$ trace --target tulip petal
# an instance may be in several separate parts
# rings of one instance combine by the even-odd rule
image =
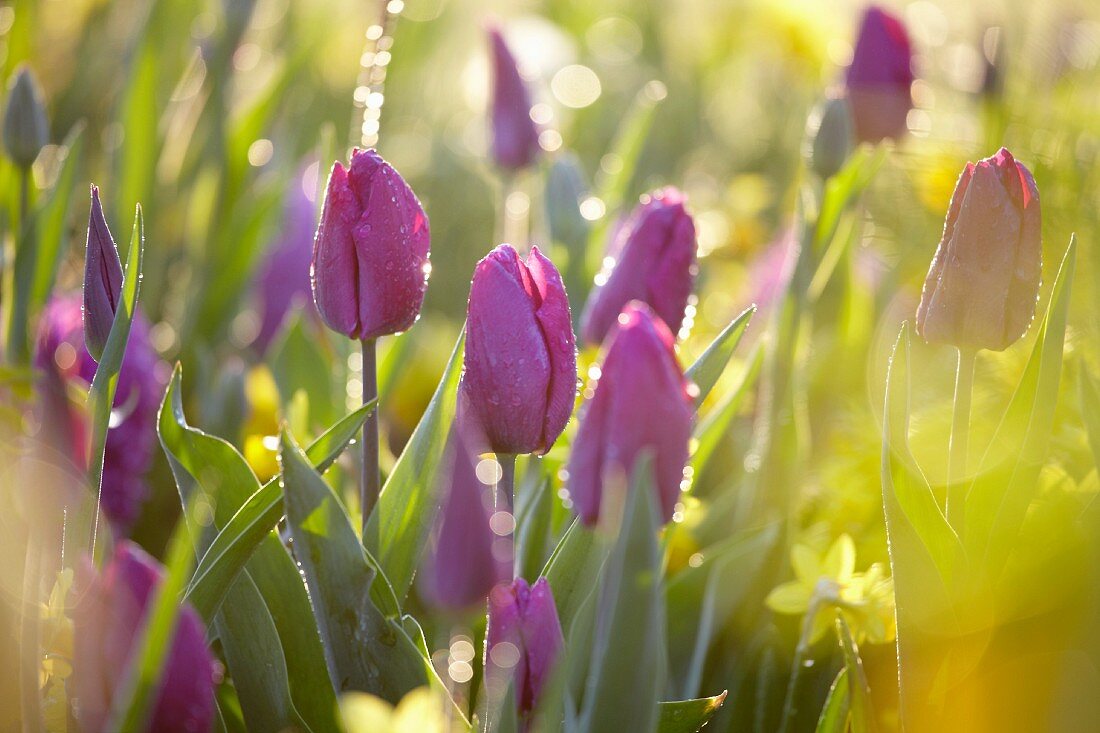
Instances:
[[[347,170],[337,161],[333,166],[328,183],[319,226],[315,237],[311,277],[315,303],[324,322],[333,330],[351,337],[357,337],[359,329],[358,290],[358,262],[355,251],[353,231],[357,217],[358,201],[349,186]]]
[[[110,332],[122,287],[122,268],[116,245],[110,232],[104,216],[97,187],[92,185],[91,204],[87,234],[86,253],[83,292],[83,316],[85,341],[90,354],[98,361],[106,344]]]
[[[575,404],[577,377],[575,336],[573,332],[568,298],[560,275],[552,262],[541,253],[537,247],[533,247],[526,263],[531,279],[540,296],[540,301],[535,314],[542,333],[550,360],[550,376],[547,395],[542,445],[542,452],[548,451],[567,424]]]

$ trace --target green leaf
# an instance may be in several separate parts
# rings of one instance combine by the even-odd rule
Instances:
[[[849,700],[850,720],[852,733],[875,733],[877,726],[871,700],[870,689],[858,648],[842,615],[836,613],[836,628],[844,659],[850,696]]]
[[[320,731],[335,729],[335,695],[326,678],[325,656],[318,631],[312,623],[303,623],[313,615],[298,569],[275,533],[268,525],[240,574],[227,582],[226,599],[215,615],[205,617],[216,625],[246,720],[252,729],[282,729],[294,726]],[[213,508],[212,527],[195,526],[199,554],[209,550],[210,540],[261,487],[248,464],[230,443],[189,426],[182,409],[181,370],[177,367],[170,382],[158,418],[158,431],[184,503],[203,498]]]
[[[429,664],[397,621],[386,618],[371,598],[376,573],[340,502],[332,490],[308,464],[306,457],[284,429],[280,454],[287,518],[297,557],[307,584],[315,617],[328,654],[329,674],[338,693],[355,690],[372,693],[395,704],[409,691],[430,681]]]
[[[161,118],[161,106],[156,98],[159,81],[158,51],[155,39],[145,35],[129,62],[130,75],[121,96],[116,118],[125,134],[125,144],[119,147],[116,173],[117,179],[113,187],[116,192],[111,198],[115,212],[124,212],[142,200],[148,204],[152,199],[155,169],[159,158],[158,122]],[[145,33],[147,22],[143,19],[141,32]]]
[[[690,460],[696,481],[700,480],[712,457],[721,445],[742,405],[760,373],[764,360],[764,349],[758,344],[753,348],[739,382],[730,390],[721,403],[713,408],[705,418],[697,424],[693,436],[695,448]]]
[[[442,378],[418,425],[394,466],[380,494],[378,503],[370,517],[364,531],[363,542],[370,554],[376,557],[393,587],[399,602],[404,600],[410,587],[434,517],[437,504],[436,476],[443,450],[455,413],[458,381],[461,373],[464,335],[459,335]]]
[[[847,733],[848,729],[849,709],[848,675],[847,668],[842,668],[832,684],[817,723],[816,733]]]
[[[717,696],[679,701],[661,702],[658,707],[659,711],[658,733],[697,733],[708,723],[725,701],[728,692],[724,691]]]
[[[318,358],[318,334],[306,328],[306,312],[301,308],[295,308],[291,319],[272,348],[267,359],[279,390],[281,401],[285,408],[300,389],[308,396],[310,424],[327,425],[338,419],[343,410],[342,390],[338,390],[327,360]],[[321,343],[322,350],[327,344]],[[319,337],[327,339],[327,334]]]
[[[966,496],[964,539],[970,556],[979,562],[989,581],[995,579],[1004,565],[1016,541],[1027,510],[1039,489],[1038,476],[1047,454],[1059,392],[1065,335],[1076,256],[1076,239],[1074,235],[1066,251],[1053,287],[1049,306],[1024,374],[982,461],[982,468]]]
[[[573,622],[584,603],[595,591],[598,585],[597,581],[611,548],[609,544],[593,530],[584,526],[580,519],[575,519],[566,531],[548,561],[541,574],[546,577],[552,588],[560,623],[567,639],[570,638]]]
[[[747,327],[756,311],[755,305],[746,309],[731,322],[712,342],[694,363],[685,371],[685,376],[695,384],[698,390],[695,400],[696,411],[700,407],[720,378],[734,352],[741,341]]]
[[[651,733],[657,730],[659,715],[657,704],[665,684],[665,622],[664,591],[661,577],[662,557],[657,541],[658,521],[654,505],[656,497],[652,474],[652,457],[647,455],[635,466],[632,484],[624,499],[622,523],[600,586],[589,672],[580,720],[580,730],[590,733],[629,731],[636,733]],[[613,506],[614,492],[626,490],[625,482],[609,482],[605,487],[605,507]]]
[[[94,554],[100,516],[100,499],[105,446],[118,378],[139,296],[144,242],[141,208],[137,206],[119,301],[104,350],[91,385],[88,398],[88,411],[91,417],[91,430],[88,481],[96,496],[92,517],[83,517],[78,521],[82,543],[90,536],[90,543],[81,546],[90,547]]]
[[[884,418],[881,475],[887,536],[895,587],[898,629],[899,691],[902,720],[921,719],[921,708],[934,704],[930,682],[943,660],[940,648],[932,646],[931,639],[958,634],[960,626],[955,614],[953,590],[961,570],[963,552],[961,544],[946,520],[927,482],[914,461],[908,446],[910,344],[908,323],[901,328],[888,369]]]
[[[108,722],[103,729],[134,733],[146,730],[147,723],[153,711],[160,682],[176,631],[180,608],[178,598],[190,569],[193,553],[190,537],[186,529],[186,522],[181,520],[174,530],[170,541],[165,574],[146,607],[146,611],[131,654],[132,659],[112,701]]]
[[[69,239],[66,229],[78,171],[83,161],[84,138],[82,134],[85,126],[79,121],[68,134],[62,146],[63,157],[59,174],[45,203],[35,213],[32,220],[24,230],[22,240],[16,252],[13,277],[14,297],[9,325],[8,345],[11,353],[26,356],[29,345],[28,330],[49,298],[54,286],[58,270],[65,254],[64,245]]]
[[[251,556],[257,546],[284,515],[282,489],[276,476],[246,500],[209,545],[197,565],[187,589],[185,599],[192,603],[204,617],[211,617],[219,606],[226,590]],[[315,469],[320,472],[326,471],[343,451],[358,435],[366,418],[374,408],[375,402],[370,402],[344,417],[314,441],[306,452]]]
[[[751,589],[760,582],[758,576],[778,537],[778,525],[771,524],[764,527],[743,530],[727,540],[702,552],[703,560],[698,566],[684,568],[668,582],[666,593],[668,616],[669,655],[671,679],[679,682],[674,692],[690,698],[699,692],[708,650],[729,617],[745,600]]]
[[[542,473],[532,462],[528,462],[529,470],[524,473],[525,480],[516,496],[515,565],[517,574],[522,577],[538,576],[543,564],[550,534],[554,500],[550,477]]]

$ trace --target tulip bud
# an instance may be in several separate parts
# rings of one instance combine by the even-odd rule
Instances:
[[[525,263],[511,246],[503,243],[492,251],[476,265],[469,297],[465,351],[465,370],[459,387],[460,397],[485,435],[489,448],[498,453],[547,452],[564,428],[573,409],[577,382],[575,337],[572,329],[568,299],[560,275],[552,263],[534,246]]]
[[[105,446],[101,500],[104,512],[117,535],[125,535],[139,514],[148,492],[146,477],[157,449],[156,418],[166,379],[167,366],[160,359],[150,341],[150,324],[139,310],[135,315],[118,378],[114,407],[119,419],[108,432]],[[98,367],[84,345],[80,296],[74,295],[53,298],[42,311],[34,361],[39,369],[51,368],[47,362],[52,360],[65,381],[86,390]],[[72,457],[74,464],[85,468],[86,456],[82,451]]]
[[[609,268],[597,275],[595,288],[590,294],[581,319],[582,339],[589,344],[601,343],[627,303],[632,300],[644,301],[675,333],[681,329],[696,273],[696,237],[694,221],[684,206],[685,198],[676,188],[668,187],[643,197],[623,227],[618,231],[608,258]]]
[[[39,153],[48,141],[48,122],[40,88],[30,68],[24,65],[17,70],[10,86],[4,117],[3,136],[4,144],[10,158],[19,168],[27,169],[33,164]]]
[[[585,197],[587,189],[582,168],[575,154],[566,152],[556,157],[547,174],[546,191],[547,220],[552,240],[570,246],[570,258],[584,258],[583,247],[587,241],[590,223],[581,215],[580,202]]]
[[[518,711],[522,716],[535,710],[564,647],[564,639],[551,589],[546,577],[541,577],[531,587],[523,578],[517,578],[509,585],[497,585],[490,594],[489,602],[485,665],[489,679],[495,679],[510,666]]]
[[[916,318],[916,330],[926,341],[951,344],[963,349],[1005,350],[1025,333],[1033,317],[1041,276],[1041,216],[1038,191],[1031,173],[1003,147],[994,156],[966,166],[957,183],[946,218],[943,235],[928,272]]]
[[[582,521],[591,526],[599,519],[604,479],[616,473],[629,476],[642,452],[648,448],[654,455],[654,481],[664,522],[671,518],[679,496],[684,467],[687,461],[693,409],[692,386],[685,378],[675,356],[673,334],[645,303],[634,301],[626,306],[608,337],[600,374],[591,397],[582,408],[577,432],[568,464],[568,491]]]
[[[311,286],[309,273],[316,217],[314,203],[306,193],[304,176],[296,176],[292,181],[286,196],[278,238],[271,245],[253,281],[253,292],[258,304],[261,326],[251,346],[259,353],[264,353],[271,344],[296,300],[309,300]],[[310,302],[308,308],[312,315],[316,315]]]
[[[823,102],[811,117],[808,126],[808,134],[811,140],[809,161],[811,169],[823,179],[827,179],[839,172],[847,160],[854,146],[853,125],[850,106],[846,98],[832,98]]]
[[[463,611],[485,600],[493,586],[510,578],[512,552],[510,538],[496,535],[491,528],[490,519],[494,504],[493,487],[482,482],[477,473],[479,458],[476,447],[479,441],[468,421],[460,417],[451,433],[446,454],[444,475],[446,484],[438,517],[438,528],[421,581],[425,598],[436,607]]]
[[[519,72],[516,61],[498,28],[492,26],[488,31],[490,44],[492,79],[491,124],[492,129],[491,148],[492,155],[497,165],[505,170],[516,171],[532,164],[539,155],[538,130],[530,115],[531,103],[527,87]]]
[[[74,644],[73,673],[78,721],[84,733],[99,733],[105,730],[114,696],[127,676],[148,607],[163,576],[163,568],[133,542],[123,541],[117,545],[110,561],[100,573],[88,561],[81,570],[76,591],[78,600],[74,616]],[[214,716],[214,691],[218,669],[205,641],[205,631],[199,615],[188,603],[181,610],[147,729],[167,733],[193,733],[211,730]]]
[[[93,185],[91,189],[91,207],[87,232],[83,295],[83,317],[85,344],[93,359],[99,363],[108,339],[121,293],[123,275],[118,251],[103,214],[98,188]]]
[[[328,183],[320,222],[315,236],[311,274],[314,299],[322,319],[333,330],[355,339],[370,339],[407,330],[418,318],[427,285],[430,239],[428,219],[418,199],[399,173],[375,151],[355,149],[347,170],[339,161],[334,164]]]
[[[910,88],[915,78],[911,69],[912,55],[909,37],[900,19],[877,6],[869,6],[864,14],[850,65],[846,75],[848,97],[851,103],[856,139],[861,142],[876,143],[887,138],[898,138],[906,131],[906,119],[912,104]]]

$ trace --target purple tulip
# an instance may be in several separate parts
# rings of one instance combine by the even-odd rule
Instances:
[[[73,674],[79,725],[85,733],[104,732],[114,696],[126,676],[147,608],[164,573],[160,565],[133,542],[123,541],[116,546],[112,559],[100,573],[88,562],[82,569],[77,588],[78,600],[74,616],[74,643]],[[190,605],[185,605],[181,610],[147,730],[167,733],[199,733],[211,730],[214,717],[214,690],[219,670],[205,642],[205,631],[200,617]]]
[[[536,709],[542,692],[545,688],[564,647],[563,635],[550,585],[544,576],[530,586],[521,578],[517,578],[510,584],[497,585],[490,594],[486,643],[486,667],[488,676],[496,676],[497,670],[511,669],[518,712],[523,716]]]
[[[531,165],[540,153],[539,132],[530,115],[531,105],[529,91],[519,72],[516,61],[498,28],[490,27],[488,31],[490,43],[492,75],[492,91],[491,114],[492,135],[491,142],[492,155],[497,165],[506,170],[515,171]]]
[[[121,293],[123,274],[117,249],[103,214],[98,188],[94,184],[91,188],[91,206],[87,234],[86,253],[83,292],[83,316],[85,344],[93,359],[98,362],[101,358],[110,332]]]
[[[1030,170],[1015,160],[1008,150],[1002,147],[994,156],[966,166],[957,183],[945,221],[943,235],[928,272],[916,318],[916,330],[926,341],[945,343],[968,349],[1005,350],[1025,333],[1033,318],[1041,277],[1041,216],[1038,191]]]
[[[475,447],[480,441],[469,432],[473,425],[460,418],[451,434],[445,463],[447,467],[445,496],[438,517],[438,528],[422,578],[422,587],[426,599],[435,606],[453,610],[464,610],[484,601],[492,588],[510,577],[512,551],[509,537],[498,535],[491,530],[490,519],[494,504],[493,487],[482,483],[475,472],[479,457]]]
[[[681,327],[696,275],[696,237],[693,219],[684,206],[685,198],[676,188],[668,187],[644,196],[616,237],[608,259],[613,268],[597,276],[597,285],[588,298],[581,320],[581,335],[586,344],[598,344],[602,342],[626,304],[632,300],[639,300],[648,304],[663,321],[677,333]]]
[[[846,84],[853,115],[855,134],[858,141],[876,143],[886,138],[898,138],[906,131],[906,119],[912,104],[910,88],[915,78],[911,68],[912,57],[911,44],[906,30],[900,19],[879,7],[870,5],[864,14],[853,54],[852,63],[847,69]]]
[[[687,461],[693,409],[689,383],[685,378],[675,356],[673,334],[646,304],[635,301],[626,306],[609,336],[599,378],[592,396],[581,409],[579,426],[568,465],[568,489],[582,522],[594,525],[600,516],[605,479],[617,473],[629,477],[642,451],[649,448],[654,454],[654,478],[662,515],[666,523],[671,517],[679,496],[684,467]]]
[[[428,219],[418,199],[399,173],[375,151],[355,149],[347,169],[339,162],[334,163],[314,244],[311,273],[314,299],[322,319],[331,329],[354,339],[370,339],[407,330],[418,318],[427,285],[430,239]]]
[[[576,390],[576,348],[567,296],[560,275],[552,263],[534,246],[525,263],[511,246],[503,243],[492,251],[476,265],[469,297],[465,354],[465,369],[459,389],[462,404],[479,423],[489,446],[496,453],[516,454],[548,451],[564,428],[573,409]]]
[[[315,204],[306,193],[302,175],[293,180],[285,200],[279,237],[273,242],[262,263],[253,282],[253,291],[259,307],[260,327],[252,346],[261,354],[267,350],[283,323],[289,310],[297,299],[307,302],[312,312],[310,273],[315,225]]]
[[[115,396],[114,407],[121,420],[108,431],[105,449],[101,500],[104,512],[117,533],[125,535],[139,513],[148,492],[145,477],[151,465],[157,445],[156,416],[165,382],[165,366],[150,343],[149,324],[139,311],[134,319],[124,355]],[[65,381],[76,381],[85,389],[94,376],[97,366],[85,347],[81,319],[81,300],[78,295],[54,298],[42,312],[35,359],[36,365],[43,369],[51,358]],[[75,464],[85,467],[86,459],[83,454],[72,457]]]

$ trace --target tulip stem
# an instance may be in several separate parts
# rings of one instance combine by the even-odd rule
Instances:
[[[369,413],[363,425],[360,505],[361,509],[363,533],[365,534],[369,518],[377,502],[380,490],[378,408],[377,404]],[[361,340],[362,352],[362,403],[366,404],[377,398],[377,385],[376,340],[372,338]]]
[[[514,505],[514,483],[516,454],[497,454],[496,458],[501,468],[501,477],[498,483],[497,492],[498,498],[498,508],[512,513]],[[503,496],[503,505],[499,504]]]
[[[946,513],[949,524],[958,532],[961,532],[965,508],[968,438],[972,396],[976,357],[976,350],[959,348],[955,388],[952,426],[950,438],[947,477]]]
[[[39,634],[39,599],[41,564],[41,548],[32,528],[28,538],[23,584],[23,609],[20,641],[21,649],[21,685],[20,683],[23,731],[28,733],[42,731],[41,711],[39,704],[39,677],[40,657]]]

